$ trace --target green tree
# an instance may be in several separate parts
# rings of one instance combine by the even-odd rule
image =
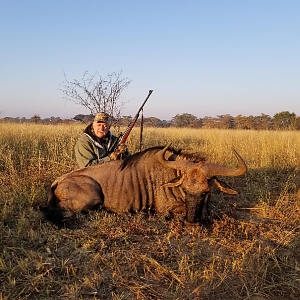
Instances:
[[[235,127],[237,129],[250,129],[247,126],[247,118],[246,116],[242,116],[240,113],[238,116],[234,117]]]
[[[253,116],[251,115],[245,119],[243,123],[244,129],[259,130],[267,130],[272,129],[272,123],[273,125],[272,118],[268,115],[262,114],[259,116]]]
[[[36,124],[41,122],[41,117],[39,115],[35,114],[35,115],[31,117],[30,122],[35,123]]]
[[[261,113],[260,117],[259,115],[260,129],[264,130],[268,130],[272,129],[273,126],[273,122],[272,118],[268,115]]]
[[[225,114],[227,115],[218,115],[217,118],[217,127],[221,129],[230,129],[234,128],[235,124],[234,119],[230,114]]]
[[[296,115],[293,111],[293,113],[291,113],[287,111],[283,111],[279,113],[277,113],[273,116],[273,120],[275,129],[286,130],[291,129],[295,129],[294,126],[296,122]]]
[[[145,126],[154,127],[162,127],[163,124],[161,120],[155,117],[147,117],[149,118],[144,118],[144,124]]]
[[[133,119],[134,118],[130,115],[128,116],[122,116],[122,119],[121,117],[119,124],[120,122],[120,126],[125,126],[127,127]]]
[[[205,116],[202,121],[204,127],[207,128],[211,129],[212,128],[216,128],[217,126],[217,119],[212,117],[206,116]]]
[[[172,126],[177,127],[185,127],[200,128],[202,125],[202,121],[192,114],[186,113],[180,115],[178,114],[174,117],[171,119]]]
[[[300,117],[295,117],[295,119],[294,119],[292,127],[294,127],[292,129],[296,130],[300,130]]]

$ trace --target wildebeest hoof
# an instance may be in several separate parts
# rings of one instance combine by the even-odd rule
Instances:
[[[183,223],[184,227],[191,229],[194,228],[200,227],[200,224],[195,222],[192,223],[187,221],[188,220],[184,220]]]

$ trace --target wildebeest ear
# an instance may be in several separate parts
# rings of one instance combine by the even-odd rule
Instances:
[[[182,182],[184,178],[184,175],[179,175],[181,176],[176,177],[167,183],[161,185],[164,187],[174,187],[179,186]]]
[[[228,185],[224,182],[214,177],[213,179],[218,188],[223,192],[229,194],[238,194],[240,193],[234,190]]]

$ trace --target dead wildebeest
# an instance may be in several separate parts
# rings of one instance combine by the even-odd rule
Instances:
[[[179,151],[170,150],[169,145],[164,148],[160,147],[154,147],[133,155],[125,159],[97,165],[75,170],[56,179],[51,186],[48,199],[48,205],[43,210],[45,218],[63,227],[64,219],[71,216],[75,211],[85,211],[99,207],[115,213],[134,212],[145,210],[152,210],[159,214],[166,215],[180,213],[184,214],[187,222],[191,224],[203,221],[207,211],[207,205],[212,184],[216,184],[222,192],[230,194],[238,193],[223,182],[216,178],[216,176],[239,176],[244,174],[247,170],[245,163],[238,153],[233,150],[238,162],[238,169],[232,169],[218,164],[210,163],[185,156]]]

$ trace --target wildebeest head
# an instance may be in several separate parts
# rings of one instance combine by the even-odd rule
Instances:
[[[236,169],[228,168],[218,164],[202,162],[195,162],[188,160],[177,160],[171,161],[165,159],[165,154],[170,145],[169,143],[164,149],[157,153],[159,161],[166,167],[180,171],[181,175],[162,185],[165,187],[171,187],[180,186],[184,191],[186,195],[186,210],[187,208],[186,218],[188,222],[193,223],[203,219],[206,214],[206,208],[212,184],[215,183],[218,188],[223,192],[229,194],[237,194],[238,192],[234,190],[224,182],[223,182],[215,176],[227,176],[231,177],[236,176],[240,176],[246,173],[247,169],[246,164],[238,153],[233,148],[233,151],[238,161],[238,168]]]

